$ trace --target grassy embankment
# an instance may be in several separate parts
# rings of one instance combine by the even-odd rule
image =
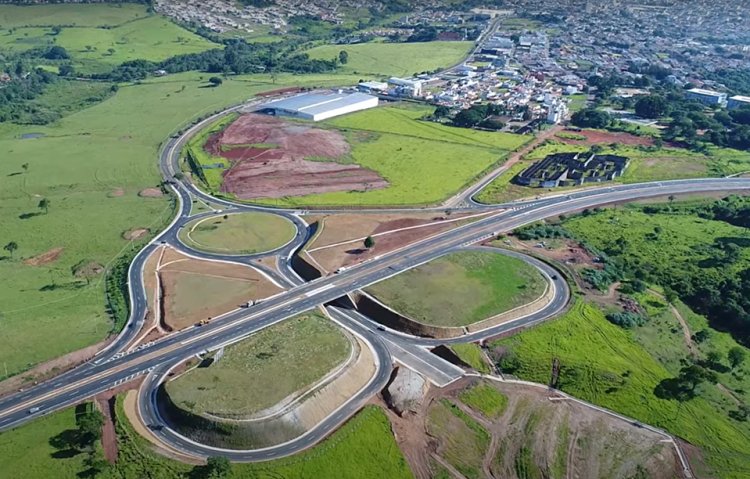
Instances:
[[[673,179],[706,177],[713,176],[718,177],[742,172],[750,170],[750,153],[727,148],[710,147],[707,154],[695,152],[686,149],[671,147],[649,148],[621,145],[604,145],[602,153],[631,157],[631,163],[623,176],[614,181],[618,183],[633,183]],[[477,197],[478,201],[485,203],[497,203],[550,192],[557,192],[572,189],[567,187],[551,189],[533,188],[516,185],[511,182],[514,177],[533,163],[551,154],[563,152],[581,152],[590,150],[590,146],[566,144],[555,140],[541,145],[525,156],[523,161],[515,165],[485,188]]]
[[[486,171],[504,160],[510,152],[527,142],[530,138],[511,134],[488,132],[457,128],[419,120],[431,112],[430,108],[413,105],[395,107],[384,107],[344,116],[325,122],[324,126],[335,128],[344,132],[352,146],[352,153],[344,161],[350,161],[377,172],[389,182],[389,187],[380,190],[335,192],[297,197],[287,197],[280,200],[263,200],[259,203],[280,204],[289,206],[308,205],[314,206],[347,205],[360,206],[434,204],[455,193]]]
[[[76,71],[83,73],[104,72],[124,62],[137,59],[160,61],[175,55],[200,52],[221,46],[204,39],[158,15],[149,15],[144,5],[124,4],[120,5],[74,5],[28,6],[21,7],[6,5],[0,6],[0,41],[0,49],[20,50],[55,45],[64,47],[70,55]],[[52,31],[54,25],[62,28],[58,34]]]
[[[0,262],[0,309],[4,333],[0,339],[0,360],[9,375],[16,374],[40,362],[92,344],[104,338],[113,327],[105,308],[104,290],[101,275],[92,278],[89,283],[70,274],[79,263],[91,261],[106,266],[132,247],[136,247],[147,238],[132,243],[122,238],[122,233],[137,228],[149,228],[156,233],[171,217],[171,206],[165,198],[142,198],[137,193],[142,189],[158,185],[160,178],[157,167],[158,148],[161,142],[190,119],[246,99],[256,93],[292,84],[311,85],[337,85],[357,80],[346,76],[324,75],[279,75],[274,81],[267,74],[231,78],[218,88],[205,88],[204,74],[186,73],[123,86],[112,98],[47,126],[0,125],[0,199],[0,246],[15,241],[19,248]],[[64,248],[56,261],[40,266],[26,265],[23,260],[59,247]],[[48,213],[37,207],[42,197],[50,201]],[[22,139],[22,135],[32,133],[43,136],[35,139]]]
[[[254,254],[272,250],[284,245],[294,238],[296,230],[293,224],[283,217],[267,213],[249,212],[250,213],[231,214],[220,217],[197,219],[187,224],[179,233],[180,240],[190,247],[203,251],[226,254]]]
[[[532,267],[520,260],[491,252],[472,252],[453,253],[367,288],[367,291],[392,308],[419,322],[437,326],[466,326],[536,300],[544,291],[545,283],[541,275]]]
[[[430,71],[451,66],[460,62],[465,58],[473,44],[472,42],[445,42],[437,41],[421,43],[365,43],[350,45],[327,45],[316,47],[305,52],[313,59],[329,59],[338,57],[340,51],[346,51],[348,55],[348,63],[342,66],[342,72],[357,74],[365,74],[387,76],[409,76],[426,71]]]
[[[251,464],[232,464],[231,477],[235,479],[270,479],[280,477],[288,479],[301,479],[315,477],[359,477],[366,479],[385,477],[403,479],[412,478],[411,472],[391,433],[389,421],[384,413],[376,407],[368,406],[317,447],[287,459]],[[53,438],[75,427],[73,409],[67,409],[0,435],[0,468],[9,477],[22,477],[26,479],[45,479],[51,477],[66,479],[78,479],[87,469],[83,463],[86,454],[66,455],[50,444]],[[118,398],[117,411],[117,428],[119,455],[117,463],[108,467],[97,476],[106,479],[141,479],[145,477],[164,479],[181,479],[201,474],[200,466],[194,467],[168,459],[151,451],[151,445],[137,433],[128,422],[122,406],[122,399]]]
[[[750,471],[750,430],[746,424],[731,420],[703,395],[685,403],[657,398],[653,391],[659,382],[674,375],[635,339],[631,333],[608,322],[597,308],[579,301],[567,314],[558,320],[542,325],[513,337],[498,341],[492,346],[502,346],[512,351],[519,360],[519,367],[513,373],[524,379],[547,384],[550,380],[552,360],[559,359],[560,367],[559,388],[577,397],[622,413],[646,423],[663,428],[702,448],[708,462],[721,477],[734,478],[746,477]],[[715,386],[704,386],[709,389]]]
[[[167,391],[176,404],[194,413],[201,414],[206,413],[228,417],[248,416],[276,404],[286,397],[313,384],[348,358],[351,348],[349,341],[334,324],[316,313],[309,313],[273,326],[227,348],[221,360],[207,367],[196,368],[167,384]]]

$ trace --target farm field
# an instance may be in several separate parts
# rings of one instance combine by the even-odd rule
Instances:
[[[165,330],[178,330],[192,326],[201,320],[219,315],[237,308],[248,301],[258,300],[283,291],[255,269],[244,265],[200,260],[188,257],[172,249],[161,249],[152,254],[144,268],[144,282],[151,312],[160,310],[163,314],[159,318]]]
[[[180,240],[188,246],[201,251],[226,254],[252,254],[270,251],[283,246],[294,238],[297,229],[290,221],[283,217],[267,213],[253,212],[240,213],[197,219],[187,224],[179,233]]]
[[[8,23],[0,22],[6,30],[0,29],[0,49],[21,50],[37,47],[56,45],[64,47],[68,52],[77,71],[84,73],[104,72],[126,61],[138,59],[160,61],[175,55],[199,52],[220,46],[204,39],[160,16],[148,14],[145,6],[126,4],[122,6],[102,5],[62,5],[29,7],[0,6],[0,19],[6,18]],[[62,27],[59,33],[52,32],[52,26]],[[31,13],[39,13],[37,18]]]
[[[338,56],[340,51],[346,51],[348,55],[348,63],[341,66],[341,70],[347,73],[386,76],[409,76],[419,73],[452,66],[460,62],[467,54],[472,46],[472,42],[454,42],[437,41],[421,43],[365,43],[349,45],[329,45],[319,46],[306,51],[312,59],[323,59],[328,60]]]
[[[630,332],[608,322],[601,311],[579,300],[569,312],[559,319],[524,332],[516,336],[491,343],[501,356],[510,354],[515,358],[512,369],[506,370],[523,379],[544,383],[550,382],[550,365],[553,358],[558,358],[561,366],[558,387],[569,394],[624,414],[646,423],[663,428],[699,447],[708,466],[714,471],[712,475],[737,479],[748,476],[750,460],[750,428],[744,423],[733,421],[701,394],[696,398],[683,403],[659,398],[653,392],[659,382],[673,375],[633,338]],[[694,464],[699,470],[703,468],[697,456],[693,456]],[[703,386],[709,390],[715,386]]]
[[[366,288],[368,292],[393,309],[421,323],[437,326],[462,326],[469,325],[536,300],[545,292],[545,282],[540,273],[522,261],[492,252],[468,251],[453,253]]]
[[[194,369],[166,384],[166,390],[175,404],[197,414],[209,414],[226,417],[248,417],[278,403],[286,397],[314,384],[347,359],[351,350],[350,342],[337,326],[317,313],[307,313],[265,329],[234,345],[227,347],[221,360],[208,366]]]
[[[483,132],[446,126],[418,120],[432,110],[428,108],[409,106],[389,106],[343,116],[323,124],[343,131],[352,147],[350,155],[338,162],[351,162],[376,172],[388,182],[388,187],[363,191],[338,191],[319,194],[260,200],[255,201],[262,204],[292,206],[323,206],[346,205],[358,206],[415,205],[435,204],[455,193],[493,166],[503,161],[510,151],[527,142],[529,138],[511,134]],[[430,169],[432,175],[424,176],[425,167]]]
[[[391,433],[389,420],[383,411],[373,406],[367,406],[322,443],[292,458],[253,464],[232,464],[231,477],[237,479],[271,479],[275,477],[302,479],[313,477],[359,477],[374,479],[383,476],[396,479],[408,479],[413,477]],[[52,439],[75,427],[74,413],[72,409],[67,409],[0,435],[0,464],[10,477],[23,477],[27,479],[46,479],[52,477],[63,479],[78,479],[87,468],[83,464],[87,454],[78,454],[71,457],[53,457],[59,451],[49,443]],[[108,467],[98,476],[104,479],[141,479],[145,477],[157,477],[161,479],[181,479],[192,474],[198,475],[202,472],[199,468],[169,459],[152,451],[150,444],[135,431],[124,412],[122,397],[118,397],[116,412],[117,417],[118,461]]]
[[[670,147],[646,147],[630,146],[618,143],[614,146],[607,144],[603,146],[602,154],[614,154],[631,158],[631,163],[622,177],[616,179],[614,183],[631,183],[675,179],[725,176],[742,172],[750,169],[750,153],[726,148],[709,147],[707,155],[680,148]],[[524,157],[524,161],[516,164],[507,172],[496,179],[477,195],[477,200],[488,204],[497,203],[549,193],[566,191],[575,187],[555,188],[531,188],[513,184],[512,178],[534,162],[552,154],[564,152],[581,152],[590,150],[590,144],[562,136],[558,141],[547,141]],[[635,137],[643,141],[651,142],[651,138]],[[619,133],[612,134],[615,141]]]
[[[161,142],[194,118],[246,99],[256,93],[292,84],[332,86],[357,80],[346,76],[322,75],[280,75],[274,80],[267,75],[236,77],[224,82],[221,88],[200,88],[207,84],[202,74],[186,73],[142,82],[138,85],[123,86],[108,100],[68,116],[49,126],[0,125],[0,243],[17,242],[18,248],[11,258],[4,250],[0,264],[0,310],[4,332],[0,340],[0,360],[6,366],[8,375],[17,374],[41,362],[93,344],[105,338],[114,326],[106,312],[103,277],[77,278],[70,273],[81,262],[93,262],[106,267],[131,248],[131,242],[144,241],[168,222],[173,211],[166,197],[140,197],[139,191],[157,186],[160,181],[157,166],[158,149]],[[58,254],[33,267],[23,261],[62,247]],[[149,233],[137,240],[125,240],[122,235],[137,229],[150,229]],[[46,215],[37,205],[43,197],[51,202]],[[28,162],[28,171],[21,167]],[[26,134],[35,138],[23,139]]]

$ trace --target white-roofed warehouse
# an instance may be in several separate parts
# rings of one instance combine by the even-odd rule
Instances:
[[[284,99],[273,101],[262,106],[267,110],[272,110],[275,114],[305,119],[314,121],[318,121],[378,106],[378,98],[373,96],[361,93],[307,93]]]

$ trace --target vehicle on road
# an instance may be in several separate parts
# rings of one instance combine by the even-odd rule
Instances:
[[[28,410],[28,414],[33,414],[39,411],[40,411],[41,408],[39,407],[33,407],[29,409]]]

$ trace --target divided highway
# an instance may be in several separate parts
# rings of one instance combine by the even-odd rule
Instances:
[[[138,376],[150,373],[141,389],[140,414],[149,425],[164,426],[153,396],[165,372],[190,357],[238,341],[264,328],[434,259],[452,251],[546,218],[612,203],[630,201],[651,197],[704,192],[750,190],[750,178],[696,179],[601,187],[558,196],[497,206],[473,206],[493,213],[483,219],[425,239],[394,252],[385,254],[336,274],[305,283],[292,271],[288,261],[282,261],[276,279],[288,285],[289,289],[252,307],[229,312],[206,325],[177,332],[151,343],[127,352],[127,347],[139,333],[147,311],[146,296],[143,286],[143,265],[150,254],[163,243],[202,258],[248,263],[256,256],[216,256],[193,251],[180,243],[177,232],[189,222],[193,198],[199,198],[233,211],[264,211],[284,216],[296,225],[298,233],[292,241],[273,253],[287,259],[308,240],[309,231],[297,211],[242,205],[208,196],[190,184],[174,179],[181,149],[190,136],[209,122],[210,118],[188,130],[181,138],[169,140],[162,151],[160,169],[177,196],[178,214],[170,225],[135,257],[128,274],[131,297],[131,316],[127,326],[113,343],[90,362],[29,389],[0,399],[0,431],[9,429],[44,414],[69,406]],[[554,282],[555,298],[543,310],[518,320],[452,340],[430,340],[379,329],[368,319],[355,312],[328,307],[329,314],[343,326],[369,343],[379,362],[376,374],[368,386],[308,433],[286,444],[257,451],[218,451],[234,460],[265,460],[295,453],[319,441],[360,408],[363,403],[386,384],[391,369],[392,355],[404,362],[439,343],[475,341],[550,318],[560,312],[568,302],[570,292],[564,282]],[[218,450],[189,441],[167,427],[161,427],[154,430],[162,441],[174,448],[197,456],[216,455]],[[432,361],[428,366],[449,378],[459,373],[451,366]],[[551,278],[555,271],[543,262],[512,252],[524,258]]]

